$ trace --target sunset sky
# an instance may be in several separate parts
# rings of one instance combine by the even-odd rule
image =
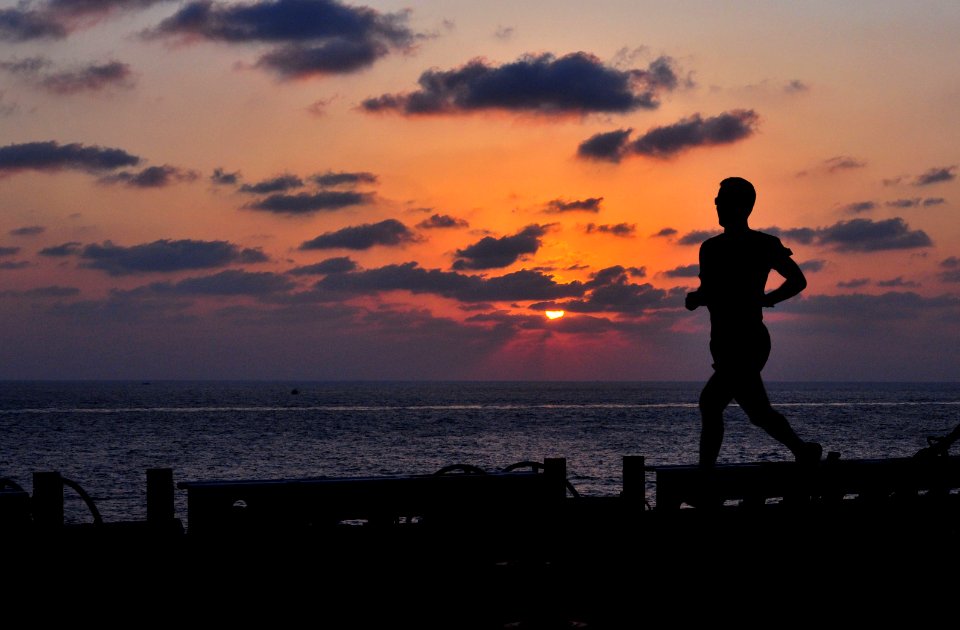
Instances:
[[[339,3],[328,0],[192,1],[162,0],[36,0],[0,2],[0,379],[289,379],[704,380],[710,373],[708,313],[683,309],[683,295],[697,286],[698,245],[718,230],[713,202],[720,179],[734,175],[751,179],[759,192],[750,227],[777,234],[792,251],[810,283],[804,294],[765,312],[774,350],[764,374],[768,380],[957,381],[960,374],[960,2],[832,2],[453,1]]]

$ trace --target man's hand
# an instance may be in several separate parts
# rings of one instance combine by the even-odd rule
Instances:
[[[698,291],[694,291],[687,294],[685,301],[685,305],[686,309],[692,311],[699,307],[703,305]]]

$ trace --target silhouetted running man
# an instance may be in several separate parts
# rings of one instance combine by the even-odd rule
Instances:
[[[792,253],[777,237],[750,229],[747,222],[757,197],[753,185],[745,179],[734,177],[722,180],[715,202],[719,221],[725,232],[703,242],[700,249],[700,287],[686,296],[686,309],[693,310],[703,305],[709,309],[711,324],[710,350],[715,371],[703,389],[699,402],[702,419],[699,458],[701,467],[712,467],[717,460],[724,433],[723,410],[735,399],[752,422],[788,448],[799,463],[818,462],[823,451],[818,443],[802,441],[792,429],[785,417],[772,408],[761,378],[761,371],[767,361],[771,347],[769,334],[763,322],[762,308],[769,308],[800,293],[807,286],[803,272],[791,257]],[[775,270],[785,278],[782,285],[768,294],[764,291],[770,269]]]

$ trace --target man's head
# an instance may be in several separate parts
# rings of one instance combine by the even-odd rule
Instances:
[[[754,187],[748,180],[738,177],[731,177],[723,180],[720,184],[720,188],[715,201],[719,222],[722,227],[734,227],[746,224],[747,218],[752,211],[756,198],[756,192]]]

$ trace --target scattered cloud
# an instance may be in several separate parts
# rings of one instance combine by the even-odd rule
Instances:
[[[957,166],[950,166],[948,167],[932,168],[915,178],[913,184],[916,186],[924,186],[953,180],[957,177],[955,173]]]
[[[826,266],[826,261],[821,259],[814,259],[798,263],[798,265],[802,271],[806,272],[815,273],[820,271]]]
[[[604,64],[599,58],[584,52],[578,52],[559,57],[547,53],[526,55],[511,63],[493,67],[482,59],[474,59],[459,68],[447,71],[434,69],[424,72],[419,79],[420,89],[406,94],[387,94],[365,100],[361,107],[368,112],[396,111],[406,115],[450,114],[486,110],[502,110],[550,115],[561,115],[595,113],[624,113],[640,109],[653,109],[659,106],[659,95],[677,87],[678,80],[673,61],[667,57],[657,58],[645,69],[620,70]]]
[[[377,291],[405,290],[416,294],[429,293],[465,302],[490,302],[559,299],[584,294],[584,285],[578,281],[559,285],[552,277],[536,271],[524,270],[490,278],[436,269],[422,269],[414,262],[400,264],[388,265],[380,268],[357,272],[329,275],[316,284],[318,289],[348,293],[367,293]]]
[[[49,257],[62,257],[75,255],[79,253],[82,244],[78,242],[68,242],[60,245],[49,247],[42,249],[38,252],[39,255]]]
[[[619,223],[617,224],[600,224],[588,223],[585,228],[585,233],[589,234],[594,233],[602,233],[620,237],[631,237],[635,235],[637,227],[636,224]]]
[[[721,230],[695,230],[683,235],[677,242],[681,245],[699,245],[706,240],[721,233]]]
[[[21,248],[19,247],[8,247],[0,246],[0,257],[9,256],[15,255],[20,252]]]
[[[600,207],[603,197],[593,197],[581,200],[567,201],[559,199],[555,199],[548,202],[544,211],[545,213],[556,214],[574,211],[584,211],[596,213],[600,211]]]
[[[199,176],[198,172],[168,165],[148,167],[138,172],[122,172],[101,177],[98,181],[104,184],[122,184],[136,188],[162,188],[177,183],[195,181]]]
[[[249,272],[244,270],[230,269],[211,275],[184,279],[175,283],[167,282],[159,282],[128,291],[113,291],[114,296],[153,294],[165,294],[182,296],[197,295],[222,296],[260,296],[289,291],[295,287],[294,283],[282,275],[270,272]]]
[[[235,185],[239,182],[240,176],[240,171],[232,172],[227,172],[221,168],[216,168],[210,178],[211,182],[216,185]]]
[[[328,232],[301,244],[298,249],[302,250],[329,249],[343,248],[357,250],[365,250],[378,245],[389,246],[395,246],[416,241],[416,235],[402,223],[394,219],[388,219],[378,223],[347,227],[333,232]]]
[[[841,210],[848,213],[857,213],[868,212],[876,209],[877,205],[874,201],[860,201],[858,202],[852,202],[841,207]]]
[[[885,202],[885,206],[902,209],[906,208],[917,207],[921,202],[921,198],[915,198],[911,199],[899,199]]]
[[[332,187],[344,185],[371,184],[375,184],[379,181],[375,174],[367,172],[338,172],[328,171],[324,173],[311,176],[310,180],[322,187]]]
[[[8,232],[11,236],[31,236],[40,234],[45,232],[46,228],[34,225],[35,226],[26,226],[13,229]]]
[[[759,230],[783,239],[795,242],[801,244],[812,244],[817,235],[817,230],[810,228],[792,228],[784,229],[774,226]]]
[[[869,219],[855,219],[847,221],[841,221],[831,226],[816,229],[816,240],[820,244],[833,246],[837,251],[852,252],[866,252],[920,248],[932,246],[932,240],[923,230],[911,230],[902,218],[896,217],[875,222]]]
[[[322,190],[314,193],[299,193],[295,195],[278,194],[269,196],[257,202],[248,205],[247,207],[256,210],[262,210],[279,214],[302,215],[325,211],[333,211],[352,206],[363,205],[370,202],[373,198],[373,194],[350,191],[340,191]]]
[[[667,291],[653,287],[650,283],[637,284],[629,282],[628,271],[621,266],[614,266],[600,271],[592,275],[592,280],[585,286],[591,290],[586,299],[576,299],[560,302],[533,304],[530,308],[538,310],[555,309],[576,313],[614,312],[633,314],[638,314],[651,309],[673,306],[670,295]]]
[[[923,200],[922,204],[924,207],[928,207],[937,205],[946,204],[946,199],[938,197],[936,198],[927,198]]]
[[[409,12],[381,13],[366,6],[351,6],[332,0],[265,0],[243,3],[213,2],[209,0],[198,0],[183,5],[178,12],[143,34],[148,38],[172,37],[185,41],[205,40],[237,44],[263,44],[274,46],[261,55],[255,65],[272,72],[285,80],[334,74],[352,73],[366,68],[393,51],[409,51],[420,36],[407,27]]]
[[[54,285],[50,286],[37,287],[26,290],[8,290],[0,291],[0,296],[5,297],[32,298],[55,298],[72,297],[80,294],[80,289],[73,287],[66,287]]]
[[[0,40],[19,42],[41,39],[61,39],[78,29],[91,25],[115,12],[144,9],[153,5],[174,0],[48,0],[38,3],[20,2],[17,8],[0,10]]]
[[[699,264],[691,264],[689,265],[679,266],[663,272],[664,275],[671,278],[691,278],[699,276]]]
[[[2,261],[0,264],[0,270],[16,270],[25,268],[30,266],[30,263],[26,261]]]
[[[100,244],[91,244],[79,249],[71,243],[61,247],[57,254],[48,252],[44,255],[64,255],[77,254],[83,260],[82,267],[104,271],[112,276],[157,272],[170,272],[223,266],[234,263],[255,263],[268,261],[267,256],[259,249],[249,249],[224,241],[176,240],[163,239],[152,242],[128,247],[115,245],[110,240]]]
[[[871,282],[869,278],[858,278],[845,281],[839,281],[837,284],[838,287],[843,288],[859,288],[867,285]]]
[[[120,149],[88,146],[78,143],[61,145],[54,141],[45,141],[6,145],[0,148],[0,175],[29,170],[52,172],[67,169],[91,172],[102,172],[139,164],[140,158]]]
[[[354,271],[358,268],[357,263],[348,257],[333,257],[311,265],[301,266],[291,269],[287,273],[293,275],[324,275],[334,273],[344,273]]]
[[[444,214],[434,214],[428,218],[416,224],[417,228],[425,229],[465,228],[470,226],[466,220],[457,218]]]
[[[653,237],[666,238],[672,238],[678,234],[678,230],[670,227],[665,227],[656,233],[650,236]]]
[[[630,155],[640,155],[660,159],[667,159],[685,151],[698,147],[728,144],[747,138],[754,133],[759,122],[759,115],[752,110],[732,110],[713,117],[704,118],[698,113],[671,125],[652,128],[635,140],[630,140],[631,129],[624,129],[595,135],[578,145],[578,157],[617,162]]]
[[[255,194],[266,194],[283,192],[298,188],[303,187],[304,183],[299,177],[290,174],[286,174],[252,184],[248,184],[242,185],[239,189],[241,192]]]
[[[898,277],[887,280],[878,281],[876,286],[888,288],[916,288],[922,286],[917,281],[904,280],[902,276],[898,276]]]
[[[515,33],[515,28],[513,27],[498,26],[494,34],[497,39],[504,40],[508,40],[512,38]]]
[[[956,283],[960,283],[960,257],[952,256],[940,262],[940,266],[946,270],[940,273],[940,279],[945,282]]]
[[[0,63],[0,69],[15,75],[32,87],[60,95],[70,95],[86,92],[97,92],[110,88],[131,88],[134,84],[134,76],[128,64],[117,61],[110,61],[102,63],[93,63],[64,70],[46,71],[53,63],[41,56],[20,61]]]
[[[810,89],[809,85],[802,81],[798,80],[790,80],[784,87],[785,92],[794,94],[797,93],[803,93],[809,91]]]
[[[515,235],[496,238],[488,236],[475,243],[456,251],[457,260],[453,263],[453,268],[458,270],[471,269],[478,270],[507,267],[517,261],[521,256],[534,254],[541,246],[541,237],[545,235],[548,226],[532,224],[525,227]]]
[[[834,174],[839,172],[863,168],[867,166],[867,162],[855,157],[844,155],[839,155],[825,160],[820,164],[811,170],[815,172],[830,174]],[[797,176],[804,176],[810,173],[810,170],[805,170],[797,173]]]
[[[624,151],[633,129],[627,128],[608,132],[604,132],[593,135],[578,146],[577,154],[580,158],[614,162],[620,162],[624,155]]]

